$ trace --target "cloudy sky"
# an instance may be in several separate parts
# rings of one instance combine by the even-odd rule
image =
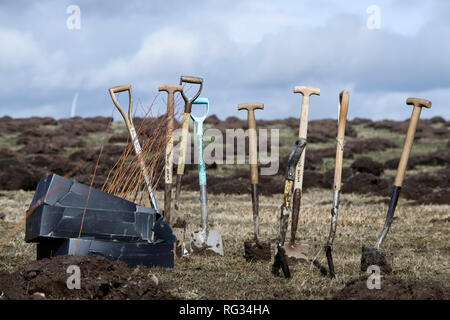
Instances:
[[[349,117],[402,120],[409,117],[411,110],[405,103],[406,98],[412,96],[432,100],[433,108],[422,112],[423,117],[441,116],[450,119],[450,1],[384,1],[265,1],[261,0],[129,1],[8,1],[0,0],[0,116],[7,115],[14,117],[47,116],[62,118],[71,116],[73,99],[77,96],[75,114],[84,117],[99,115],[110,116],[114,109],[106,89],[116,85],[130,83],[133,87],[136,104],[145,110],[154,101],[154,110],[164,110],[165,95],[158,95],[158,84],[178,83],[180,75],[193,75],[204,77],[203,95],[211,100],[211,112],[223,119],[229,116],[246,117],[245,113],[237,111],[237,103],[251,101],[263,102],[266,110],[258,112],[259,119],[298,117],[300,113],[301,96],[293,93],[293,87],[299,85],[320,87],[322,96],[311,98],[310,119],[336,118],[338,93],[344,89],[350,90]],[[75,12],[68,10],[72,4],[80,8],[79,30]]]

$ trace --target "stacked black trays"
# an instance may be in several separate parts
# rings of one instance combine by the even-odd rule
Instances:
[[[143,265],[150,267],[155,266],[172,268],[174,263],[174,245],[176,238],[170,226],[160,214],[153,209],[140,206],[132,202],[96,189],[82,184],[71,181],[55,174],[52,174],[40,180],[32,201],[26,222],[25,241],[37,243],[37,259],[48,258],[58,255],[79,255],[100,255],[110,260],[122,260],[130,266]],[[82,221],[83,225],[80,239],[78,239]]]

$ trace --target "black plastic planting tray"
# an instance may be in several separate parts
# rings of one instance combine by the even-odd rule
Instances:
[[[131,265],[141,264],[150,266],[173,267],[173,245],[176,240],[171,228],[162,216],[152,208],[143,207],[124,199],[67,179],[57,175],[53,174],[40,180],[30,207],[31,211],[26,221],[25,240],[29,242],[38,242],[37,259],[48,258],[55,255],[75,254],[76,243],[78,243],[77,254],[84,255],[99,254],[111,260],[121,260]],[[83,223],[80,242],[78,236]]]
[[[68,239],[46,239],[37,244],[37,259],[49,258],[54,256],[63,255],[83,255],[87,256],[94,255],[100,255],[112,261],[119,260],[125,262],[131,267],[139,265],[144,265],[150,268],[154,266],[168,268],[173,268],[174,264],[174,257],[173,244],[165,242],[149,243],[146,241],[134,242],[112,241],[101,240],[86,238],[80,238],[77,249],[78,238],[72,238]]]

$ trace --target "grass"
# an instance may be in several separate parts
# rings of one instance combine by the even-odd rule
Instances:
[[[50,131],[54,131],[58,129],[62,128],[62,125],[58,123],[59,124],[53,125],[41,125],[39,126],[39,130]]]
[[[0,135],[0,149],[8,149],[12,151],[16,151],[23,147],[23,145],[21,145],[17,144],[17,139],[19,135],[19,133],[13,133],[15,134],[10,134]]]
[[[299,264],[292,268],[293,277],[289,280],[273,277],[270,272],[271,262],[246,262],[243,256],[243,241],[252,239],[252,225],[251,202],[249,195],[209,195],[210,228],[221,230],[225,256],[206,257],[193,255],[176,261],[174,269],[153,268],[153,272],[164,282],[168,284],[171,293],[185,299],[324,299],[343,287],[345,282],[360,275],[359,266],[362,244],[374,245],[383,225],[387,208],[386,199],[380,197],[343,194],[341,199],[340,214],[334,251],[337,279],[331,280],[320,275],[317,269],[309,264]],[[450,267],[448,257],[450,253],[450,227],[448,223],[450,206],[446,205],[414,206],[400,197],[395,220],[383,248],[394,252],[394,272],[397,277],[408,279],[433,279],[448,284],[450,280]],[[328,234],[332,194],[330,190],[314,189],[303,195],[297,238],[301,241],[310,244],[309,257],[315,257],[326,266],[326,260],[322,250]],[[2,191],[0,202],[7,219],[0,222],[0,241],[4,240],[24,214],[34,192],[14,191]],[[24,243],[24,228],[22,227],[0,254],[0,269],[11,271],[21,264],[35,259],[35,245]],[[274,241],[278,234],[279,207],[282,201],[282,195],[269,197],[260,196],[261,239]],[[188,232],[200,229],[200,205],[197,192],[184,192],[181,199],[182,209],[188,221]],[[163,199],[162,193],[157,192],[158,199]]]

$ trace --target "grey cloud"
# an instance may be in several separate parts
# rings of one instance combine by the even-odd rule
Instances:
[[[321,25],[302,24],[301,19],[311,14],[310,21],[319,13],[313,2],[307,4],[277,5],[270,2],[234,1],[169,2],[165,1],[137,2],[105,2],[79,1],[82,17],[82,29],[75,32],[65,29],[66,7],[71,1],[61,2],[41,2],[35,5],[15,4],[0,7],[0,17],[4,23],[0,28],[0,39],[5,32],[18,35],[17,41],[7,40],[6,49],[0,52],[0,83],[3,89],[0,93],[0,114],[14,114],[8,106],[15,106],[16,114],[25,114],[34,103],[43,113],[54,108],[54,114],[68,117],[71,101],[75,92],[80,92],[79,111],[81,115],[110,114],[111,106],[106,89],[112,86],[131,82],[138,98],[148,107],[156,94],[158,83],[178,82],[180,74],[202,75],[205,79],[205,95],[209,96],[219,117],[240,115],[236,109],[238,103],[247,100],[259,100],[268,106],[260,118],[298,116],[300,98],[292,93],[293,85],[314,85],[322,88],[322,95],[315,100],[311,113],[312,118],[335,117],[338,92],[345,88],[352,90],[350,115],[378,118],[407,118],[409,113],[391,107],[404,105],[405,96],[422,94],[445,101],[444,97],[450,98],[449,44],[450,26],[448,19],[449,6],[444,2],[436,2],[437,11],[434,17],[424,17],[423,26],[415,36],[400,35],[383,27],[379,30],[367,30],[365,23],[365,11],[360,14],[340,13],[344,10],[330,5],[330,18]],[[450,117],[450,110],[433,105],[442,116]],[[392,9],[405,5],[401,2],[394,2]],[[35,100],[24,97],[29,94]],[[297,14],[300,22],[294,21]]]

